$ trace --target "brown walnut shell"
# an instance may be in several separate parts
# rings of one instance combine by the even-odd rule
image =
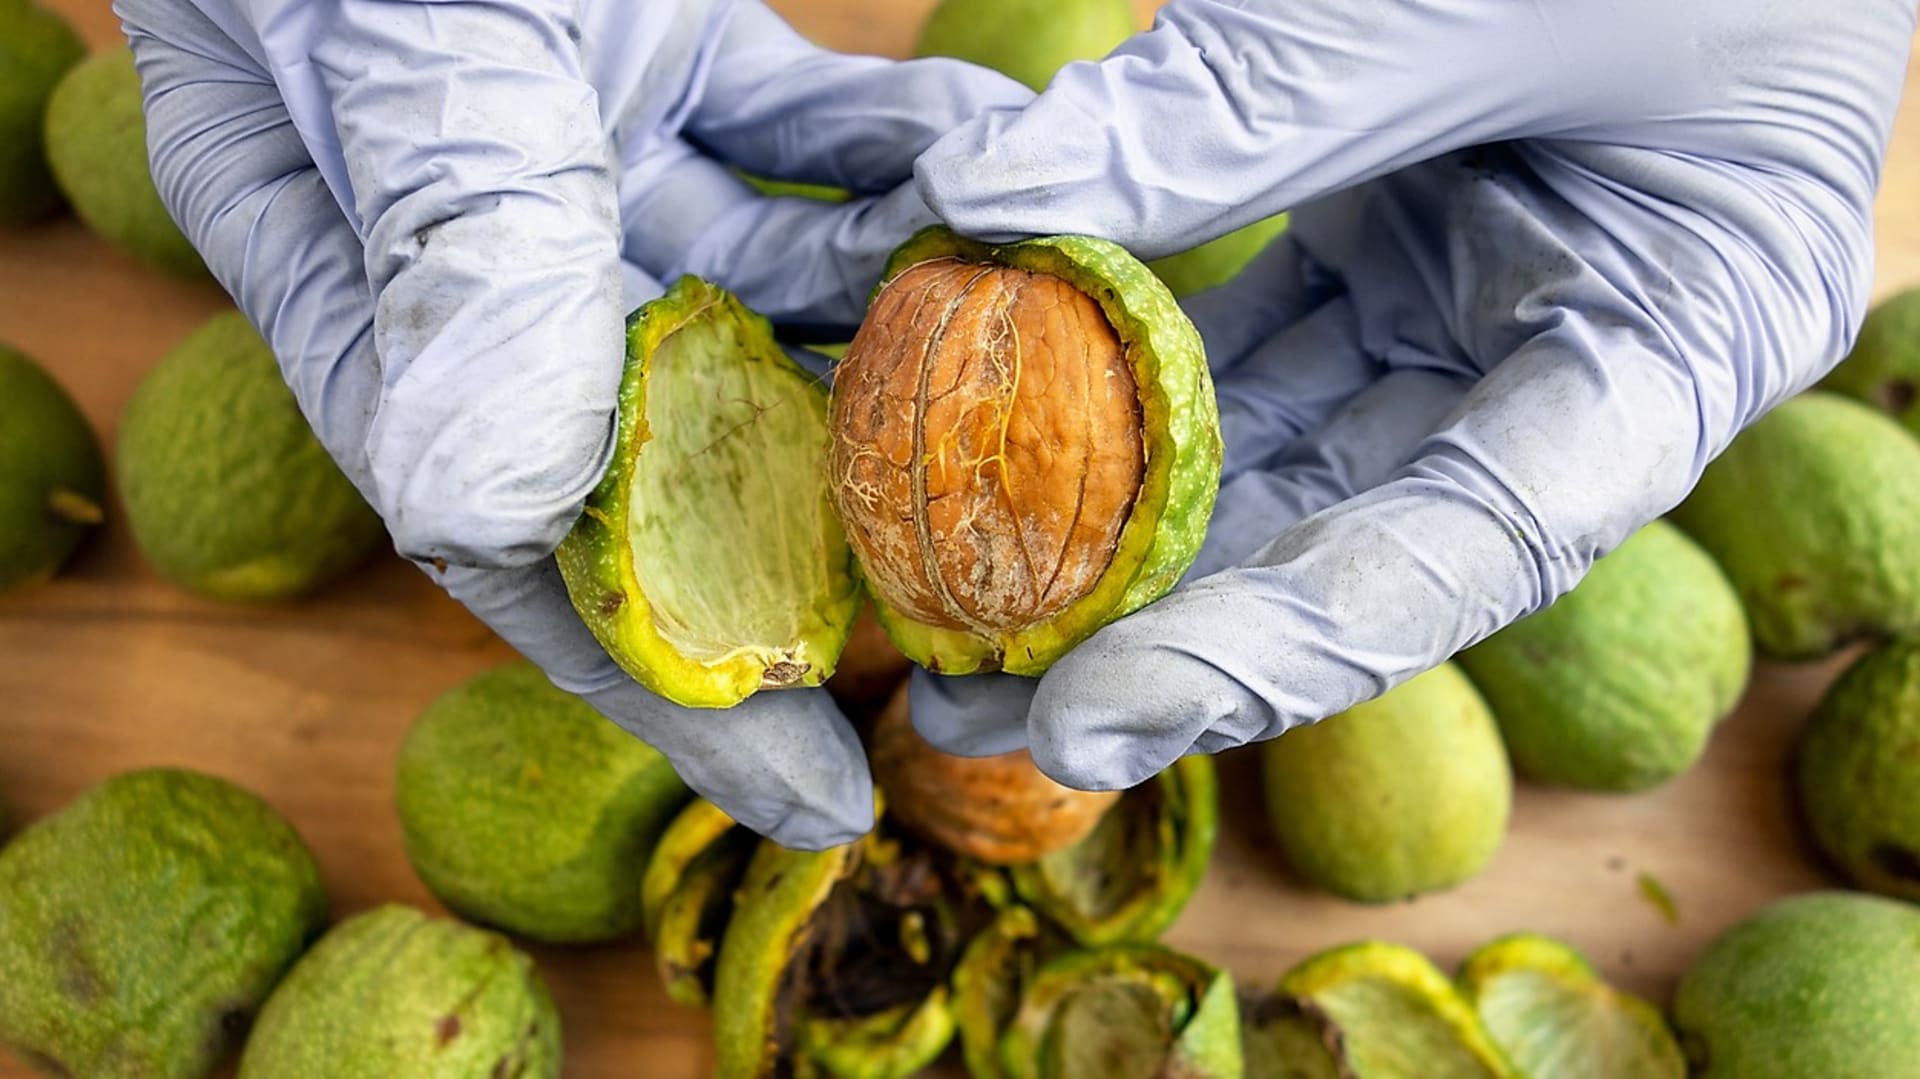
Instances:
[[[900,824],[964,856],[997,865],[1024,864],[1084,840],[1119,797],[1119,792],[1086,792],[1063,787],[1038,770],[1025,750],[979,759],[943,753],[922,739],[909,720],[906,686],[901,685],[875,723],[870,746],[871,768],[887,800],[889,815]]]
[[[1095,300],[1061,277],[1003,265],[936,257],[909,267],[882,286],[835,375],[831,420],[835,434],[830,467],[837,510],[871,588],[894,609],[926,625],[993,636],[1041,624],[1091,592],[1112,561],[1146,472],[1139,393],[1123,342]]]

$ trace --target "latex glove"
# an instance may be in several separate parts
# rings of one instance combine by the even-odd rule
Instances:
[[[1536,5],[1484,0],[1171,0],[1156,25],[1101,62],[1069,66],[1030,107],[991,111],[936,142],[916,165],[921,193],[956,230],[995,241],[1030,233],[1091,232],[1155,257],[1289,208],[1293,227],[1244,277],[1189,305],[1210,347],[1229,454],[1218,510],[1195,573],[1170,596],[1098,632],[1038,680],[916,681],[914,715],[929,739],[960,752],[996,752],[1029,742],[1037,764],[1064,783],[1087,788],[1128,787],[1189,752],[1209,752],[1277,735],[1378,695],[1569,591],[1598,557],[1678,502],[1739,430],[1836,364],[1859,327],[1872,279],[1871,208],[1916,24],[1912,1],[1566,0]]]
[[[995,103],[1030,99],[1016,83],[948,60],[902,64],[822,52],[753,0],[632,4],[494,0],[480,3],[391,0],[119,0],[147,99],[149,138],[158,190],[209,266],[273,346],[302,409],[330,452],[385,520],[398,547],[553,679],[665,753],[690,785],[745,824],[796,848],[851,840],[871,827],[871,783],[857,736],[821,690],[762,694],[727,712],[683,710],[647,693],[616,668],[573,613],[550,556],[608,461],[626,312],[682,273],[714,278],[779,323],[851,330],[891,248],[931,218],[906,181],[914,155],[957,122]],[[759,196],[727,168],[878,193],[843,206]]]

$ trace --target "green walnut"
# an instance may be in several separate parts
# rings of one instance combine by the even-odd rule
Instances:
[[[647,861],[640,891],[643,918],[657,972],[669,998],[688,1007],[704,1006],[710,1001],[720,942],[732,911],[732,902],[759,841],[757,836],[703,798],[688,803],[665,829]]]
[[[44,125],[47,102],[62,76],[85,55],[85,45],[63,16],[27,0],[0,0],[0,228],[19,226],[42,218],[57,209],[62,199],[46,159]]]
[[[83,222],[97,235],[153,268],[179,276],[199,276],[205,273],[203,262],[161,201],[150,170],[141,87],[130,49],[123,46],[87,57],[64,75],[48,102],[45,123],[45,150],[58,186]]]
[[[835,373],[832,409],[831,492],[882,623],[905,655],[931,669],[956,675],[994,669],[1035,676],[1095,630],[1166,593],[1190,564],[1204,535],[1217,490],[1222,448],[1210,378],[1198,333],[1158,278],[1114,244],[1082,237],[1053,237],[989,247],[932,227],[897,250],[859,330]]]
[[[713,1036],[717,1050],[716,1079],[767,1076],[779,1070],[849,1079],[903,1079],[930,1065],[951,1041],[955,1028],[947,981],[964,943],[959,914],[967,895],[929,848],[908,846],[881,828],[858,841],[821,852],[792,851],[765,840],[756,849],[739,889],[720,949],[712,991]]]
[[[398,757],[395,798],[410,862],[437,898],[463,917],[537,940],[569,943],[610,941],[642,926],[641,880],[655,842],[691,794],[665,757],[609,722],[583,700],[559,689],[532,664],[515,663],[480,674],[440,697],[415,721]]]
[[[1461,992],[1477,1013],[1488,1036],[1510,1062],[1515,1079],[1687,1079],[1686,1063],[1660,1011],[1648,1002],[1606,986],[1583,956],[1562,942],[1531,934],[1514,934],[1485,945],[1467,958],[1459,978]]]
[[[1831,686],[1800,735],[1795,760],[1796,791],[1803,818],[1820,850],[1860,888],[1920,902],[1920,640],[1892,642],[1862,656]]]
[[[240,312],[214,316],[172,350],[139,384],[123,415],[118,442],[118,486],[136,543],[155,570],[180,586],[211,598],[234,601],[277,601],[310,592],[364,561],[385,534],[382,524],[314,436],[284,380],[273,353]]]
[[[1634,791],[1654,787],[1685,771],[1702,755],[1715,724],[1733,708],[1746,684],[1751,665],[1751,642],[1739,597],[1712,558],[1670,524],[1656,520],[1597,562],[1576,588],[1549,607],[1506,628],[1457,658],[1493,711],[1517,771],[1537,781],[1604,791]]]
[[[1172,925],[1200,885],[1216,845],[1219,813],[1217,783],[1212,759],[1204,756],[1184,757],[1151,780],[1123,793],[1083,840],[1009,869],[1017,893],[1082,945],[1155,940]]]
[[[99,444],[76,404],[45,370],[23,354],[0,343],[0,592],[37,583],[54,574],[84,537],[102,522],[105,475]]]
[[[915,55],[951,57],[993,68],[1037,91],[1044,89],[1061,67],[1071,62],[1101,58],[1134,33],[1136,25],[1130,0],[944,0],[933,11],[920,32]]]
[[[559,1021],[547,989],[532,961],[499,935],[396,905],[385,905],[352,917],[332,928],[298,963],[268,1000],[246,1045],[238,1073],[241,1079],[475,1079],[482,1077],[558,1079],[562,1058]]]
[[[1512,794],[1511,769],[1495,723],[1484,701],[1456,666],[1444,663],[1377,698],[1310,726],[1293,729],[1267,743],[1263,750],[1265,787],[1274,835],[1290,866],[1310,883],[1357,902],[1387,902],[1454,886],[1479,873],[1498,851],[1505,834]]]
[[[257,797],[221,779],[177,768],[119,774],[87,790],[66,808],[29,826],[0,853],[0,1039],[51,1074],[116,1079],[190,1079],[211,1074],[236,1045],[256,1010],[326,920],[326,901],[315,860],[294,830]]]
[[[1230,976],[1206,963],[1155,944],[1127,943],[1065,953],[1040,967],[1025,986],[999,1043],[999,1064],[1008,1079],[1155,1079],[1176,1075],[1188,1079],[1238,1079],[1242,1070],[1237,1002]]]
[[[1353,1079],[1514,1079],[1515,1072],[1451,982],[1421,954],[1397,945],[1368,941],[1331,949],[1308,958],[1280,980],[1274,995],[1294,1005],[1278,1015],[1293,1026],[1277,1044],[1303,1061],[1299,1072],[1308,1076],[1325,1073],[1324,1063],[1311,1047],[1317,1045],[1335,1058],[1336,1074]],[[1302,1015],[1320,1032],[1317,1038],[1307,1037],[1298,1024]]]
[[[1819,384],[1821,389],[1853,397],[1887,412],[1916,436],[1920,436],[1920,288],[1910,288],[1878,303],[1869,312],[1848,357]]]
[[[853,626],[864,578],[888,635],[909,659],[948,674],[997,669],[1036,675],[1093,630],[1165,593],[1197,554],[1216,493],[1221,451],[1217,415],[1198,334],[1157,278],[1115,245],[1069,236],[987,248],[936,228],[918,234],[900,249],[836,375],[831,404],[819,383],[785,354],[766,322],[716,286],[686,278],[631,317],[613,462],[558,554],[573,604],[614,660],[648,688],[687,707],[727,707],[760,690],[819,685],[831,676]],[[964,388],[934,401],[929,392],[940,378]]]
[[[1673,1004],[1674,1022],[1695,1079],[1883,1079],[1920,1074],[1920,934],[1920,908],[1901,901],[1856,893],[1814,892],[1779,900],[1733,926],[1712,942],[1680,981]]]
[[[1920,516],[1920,443],[1885,414],[1848,398],[1816,390],[1782,403],[1743,432],[1707,469],[1693,492],[1671,516],[1720,563],[1742,597],[1758,649],[1771,657],[1789,660],[1818,658],[1859,637],[1920,632]]]

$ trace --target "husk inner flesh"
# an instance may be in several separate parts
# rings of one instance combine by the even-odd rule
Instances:
[[[777,658],[819,630],[826,617],[818,606],[836,593],[835,576],[847,553],[824,546],[840,535],[825,487],[828,438],[823,405],[804,372],[783,363],[740,362],[750,347],[730,319],[692,319],[655,349],[647,375],[644,415],[649,437],[633,467],[628,540],[634,570],[662,638],[692,660],[714,664],[743,654]]]

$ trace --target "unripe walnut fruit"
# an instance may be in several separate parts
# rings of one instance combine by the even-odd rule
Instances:
[[[1061,786],[1039,770],[1025,750],[990,757],[970,758],[946,754],[925,741],[910,723],[907,688],[902,684],[876,722],[871,736],[870,761],[875,780],[885,795],[888,815],[912,830],[960,854],[990,864],[1024,864],[1084,840],[1120,796],[1118,792],[1087,792]]]
[[[945,256],[917,263],[896,274],[879,292],[834,377],[832,491],[847,536],[874,591],[897,611],[927,625],[988,635],[1010,633],[1043,622],[1092,592],[1113,559],[1146,472],[1140,397],[1124,343],[1094,299],[1057,275]]]

